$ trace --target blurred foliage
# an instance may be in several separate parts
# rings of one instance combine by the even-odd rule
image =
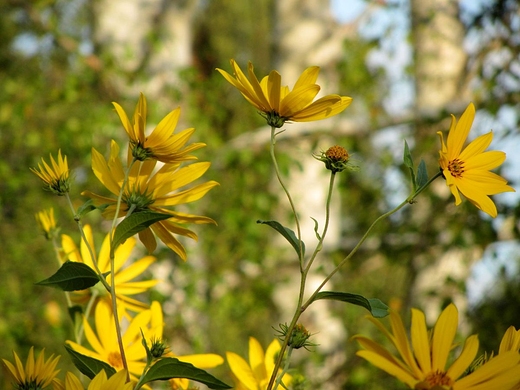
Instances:
[[[186,242],[191,257],[185,264],[165,250],[155,254],[161,261],[155,271],[172,284],[171,289],[155,292],[153,297],[164,303],[168,319],[164,334],[170,334],[174,352],[189,353],[233,351],[246,356],[248,336],[257,337],[264,346],[272,340],[277,322],[289,320],[287,313],[279,313],[273,297],[276,286],[284,284],[298,270],[288,264],[293,253],[280,249],[271,229],[255,224],[258,219],[284,219],[278,206],[286,201],[275,188],[267,145],[244,148],[232,146],[239,135],[256,131],[266,123],[251,107],[214,69],[219,67],[229,71],[229,58],[236,58],[243,69],[251,59],[258,74],[266,74],[276,61],[272,0],[245,1],[215,0],[205,1],[194,22],[194,64],[179,74],[185,85],[179,90],[168,90],[168,100],[185,102],[182,120],[197,129],[195,137],[208,145],[197,153],[200,160],[213,162],[207,176],[221,184],[197,205],[196,213],[214,218],[219,226],[201,226],[197,231],[200,237],[198,245]],[[116,69],[110,55],[91,37],[96,18],[88,1],[0,0],[0,208],[0,275],[4,275],[0,291],[0,338],[3,347],[0,358],[10,358],[12,348],[22,355],[32,346],[63,355],[62,340],[72,337],[61,293],[33,285],[53,273],[57,264],[51,247],[39,234],[33,215],[43,208],[54,207],[63,232],[75,236],[76,229],[64,200],[41,191],[41,185],[29,169],[60,148],[67,155],[76,181],[71,195],[81,203],[80,192],[87,187],[95,191],[101,187],[90,170],[90,148],[94,146],[105,154],[110,139],[124,140],[125,134],[109,102],[118,101],[130,115],[137,99],[119,92],[110,79]],[[483,248],[498,238],[489,220],[483,220],[468,201],[455,210],[454,201],[429,190],[417,202],[378,226],[368,243],[331,282],[336,289],[398,302],[404,313],[415,303],[411,286],[425,266],[443,254],[448,247]],[[363,172],[339,175],[337,195],[341,201],[341,246],[320,254],[330,262],[324,264],[322,273],[343,259],[376,217],[396,203],[396,195],[408,189],[406,169],[401,165],[402,143],[381,146],[373,140],[388,129],[379,128],[389,116],[382,104],[390,89],[384,73],[366,66],[367,55],[380,44],[377,39],[368,40],[345,40],[344,55],[337,65],[340,76],[339,92],[355,97],[357,115],[365,115],[370,130],[348,137],[334,137],[334,142],[343,145],[358,159]],[[346,350],[347,361],[327,378],[341,388],[374,390],[400,388],[397,382],[355,357],[356,345],[348,340],[337,344],[336,351]],[[503,296],[494,297],[471,314],[483,346],[496,345],[497,334],[489,332],[501,316],[510,325],[519,302],[513,295],[518,289],[511,279]],[[484,71],[491,42],[473,54],[478,69],[480,102],[492,112],[495,104],[518,104],[518,91],[501,88],[507,70]],[[424,155],[430,170],[435,169],[438,147],[434,133],[448,128],[444,116],[435,121],[404,123],[404,136],[419,146],[413,152],[417,164]],[[485,8],[468,26],[468,33],[491,34],[488,25],[506,24],[508,33],[500,37],[500,45],[514,57],[519,47],[508,43],[517,33],[507,15],[518,3],[504,0],[497,7]],[[371,332],[361,308],[335,303],[329,308],[351,334]],[[150,105],[149,123],[155,123],[172,108],[166,104]],[[311,354],[300,364],[327,364],[334,354]],[[280,155],[280,165],[285,174],[300,167],[291,157]],[[62,309],[53,325],[45,320],[45,313],[54,310],[56,302]],[[143,68],[137,74],[121,76],[133,82],[151,77]],[[98,214],[94,213],[87,218],[92,223],[104,227]],[[502,205],[501,212],[520,214],[520,205],[513,211]],[[279,143],[283,151],[292,145],[292,140]],[[447,299],[444,291],[430,291]]]

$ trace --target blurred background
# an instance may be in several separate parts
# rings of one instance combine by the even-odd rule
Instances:
[[[111,139],[126,143],[126,135],[110,102],[118,101],[131,116],[141,91],[149,101],[148,124],[152,127],[173,108],[182,107],[180,128],[196,127],[193,140],[208,144],[196,153],[200,160],[213,162],[205,177],[221,184],[188,210],[214,218],[219,226],[198,226],[199,243],[185,242],[189,252],[186,264],[169,251],[160,248],[154,255],[159,259],[148,275],[164,280],[150,295],[163,304],[166,323],[165,336],[176,354],[232,351],[246,357],[249,336],[254,336],[266,347],[274,337],[273,327],[292,318],[300,273],[292,249],[269,229],[255,221],[274,219],[294,228],[286,200],[275,181],[268,154],[269,129],[253,107],[215,71],[216,66],[230,72],[229,60],[234,57],[244,70],[252,60],[258,78],[277,68],[290,88],[304,69],[315,64],[322,68],[318,80],[323,94],[336,93],[353,97],[353,104],[337,117],[320,122],[287,124],[277,143],[280,165],[300,211],[304,239],[309,249],[315,241],[313,217],[323,224],[328,174],[311,155],[338,143],[349,150],[361,171],[339,175],[328,239],[308,284],[312,288],[346,256],[376,217],[400,203],[409,194],[409,180],[402,159],[405,138],[417,165],[424,158],[430,175],[436,173],[439,143],[436,131],[448,131],[451,112],[458,117],[471,100],[478,110],[470,139],[493,129],[492,149],[504,150],[508,155],[500,173],[517,189],[520,181],[519,135],[520,91],[520,4],[515,0],[373,0],[137,0],[0,0],[0,358],[12,359],[12,350],[25,357],[30,346],[65,356],[63,341],[73,337],[62,292],[34,285],[57,270],[54,252],[35,224],[34,213],[53,206],[62,232],[80,239],[64,199],[42,192],[40,180],[28,170],[61,148],[75,177],[71,195],[78,206],[86,200],[79,193],[85,189],[104,192],[90,168],[91,146],[106,154]],[[497,351],[501,336],[510,324],[520,328],[519,193],[494,196],[500,214],[494,221],[465,200],[458,208],[441,178],[412,205],[380,224],[352,261],[326,287],[382,299],[408,318],[410,307],[422,308],[431,324],[447,302],[455,302],[461,314],[461,336],[479,332],[482,352]],[[378,338],[363,309],[334,302],[317,302],[301,319],[318,345],[311,354],[301,349],[294,354],[295,364],[307,378],[311,389],[396,389],[404,387],[355,356],[357,346],[349,338],[358,332]],[[107,229],[97,211],[87,215],[86,222],[98,227],[99,244]],[[210,372],[229,383],[227,364]]]

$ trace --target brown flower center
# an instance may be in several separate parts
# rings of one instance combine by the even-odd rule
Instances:
[[[339,161],[344,162],[348,161],[349,157],[349,155],[346,149],[340,146],[336,145],[331,147],[325,152],[325,156],[331,160],[339,162]]]
[[[121,355],[120,352],[110,352],[107,359],[109,364],[117,370],[123,369],[124,368]]]
[[[452,389],[455,382],[444,372],[440,371],[434,371],[436,372],[431,372],[426,376],[425,380],[417,384],[415,387],[416,390],[445,390]]]
[[[465,170],[464,169],[464,162],[458,159],[453,159],[455,160],[450,161],[448,165],[448,169],[452,175],[452,176],[457,178],[461,178]]]

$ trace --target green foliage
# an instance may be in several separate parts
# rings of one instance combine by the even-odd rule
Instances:
[[[372,298],[368,299],[359,294],[355,294],[343,292],[327,291],[320,291],[313,300],[315,301],[323,299],[339,301],[363,307],[370,311],[373,317],[378,318],[386,317],[389,313],[389,309],[387,305],[386,305],[378,299],[374,299]]]
[[[96,284],[100,281],[98,274],[87,265],[83,263],[70,261],[66,261],[54,275],[44,280],[37,283],[37,285],[54,287],[66,291],[75,291],[88,289]]]
[[[104,362],[81,354],[76,351],[67,345],[64,346],[74,364],[78,370],[92,380],[101,370],[105,370],[108,378],[117,371],[111,366]]]
[[[170,215],[156,212],[146,211],[139,211],[131,214],[118,224],[115,230],[111,250],[113,254],[119,245],[123,243],[129,238],[137,234],[155,223],[173,217]]]
[[[305,255],[305,246],[304,242],[298,239],[295,234],[294,231],[282,225],[276,221],[266,221],[258,220],[257,223],[260,224],[265,224],[271,227],[278,232],[289,242],[296,252],[297,256],[303,258]]]
[[[136,389],[138,389],[143,385],[150,382],[160,380],[168,380],[174,378],[184,378],[196,381],[202,383],[212,389],[229,389],[230,387],[205,371],[197,368],[189,363],[182,362],[175,358],[162,358],[153,364],[140,381]]]

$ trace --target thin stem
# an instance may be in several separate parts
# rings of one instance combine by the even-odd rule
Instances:
[[[122,338],[122,333],[119,318],[117,304],[117,299],[115,281],[115,257],[114,238],[114,234],[125,188],[128,182],[129,175],[132,167],[136,161],[135,156],[127,168],[121,188],[118,197],[114,216],[110,233],[111,238],[110,241],[110,271],[111,281],[109,290],[111,295],[112,308],[116,330],[118,344],[122,362],[127,374],[127,382],[130,381],[128,366]]]
[[[324,240],[328,230],[330,219],[330,208],[335,178],[335,173],[331,172],[327,197],[325,213],[326,213],[324,227],[318,243],[313,254],[309,260],[307,265],[305,268],[305,275],[307,275],[317,255],[322,249]]]
[[[288,371],[290,365],[290,361],[293,349],[293,347],[289,347],[287,353],[286,362],[284,367],[282,371],[278,376],[277,378],[274,386],[274,390],[277,390],[278,387],[282,381],[283,377]]]
[[[298,253],[300,265],[300,269],[303,270],[303,248],[301,238],[301,229],[298,217],[294,203],[290,194],[282,179],[277,162],[275,154],[275,148],[276,140],[275,138],[277,134],[275,132],[276,128],[271,126],[271,134],[270,153],[273,164],[277,178],[288,199],[295,221],[297,232],[297,236],[299,243],[299,253]]]
[[[352,250],[337,266],[322,282],[320,285],[302,307],[303,312],[314,300],[316,296],[321,290],[324,286],[339,270],[345,263],[347,263],[358,250],[368,237],[373,228],[382,220],[390,216],[395,213],[408,204],[412,204],[417,196],[436,179],[443,174],[440,172],[430,178],[430,180],[408,197],[400,204],[395,208],[380,216],[375,220],[367,230],[360,240]]]
[[[272,373],[268,387],[269,390],[273,388],[274,382],[278,371],[281,365],[284,354],[293,331],[300,317],[304,310],[302,306],[305,290],[307,275],[314,260],[321,249],[328,229],[330,218],[330,206],[335,178],[335,174],[333,172],[330,179],[326,205],[326,215],[324,228],[318,243],[307,265],[307,266],[301,268],[301,278],[297,306],[291,322],[287,329],[281,348]]]

